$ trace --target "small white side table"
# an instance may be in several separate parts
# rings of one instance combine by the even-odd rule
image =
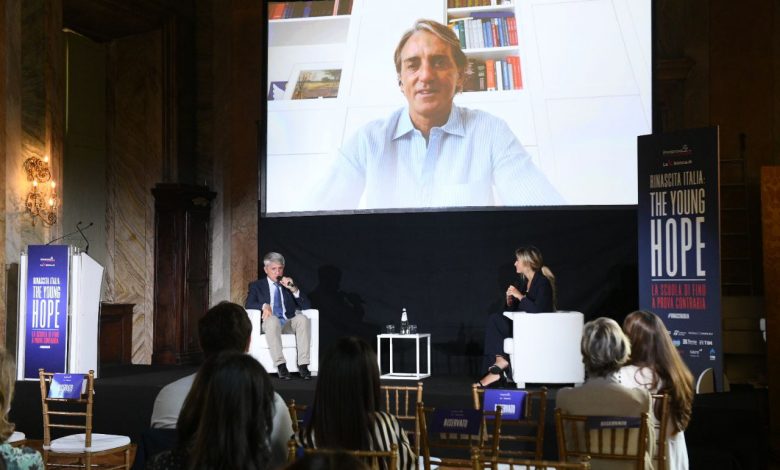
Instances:
[[[416,334],[381,334],[377,335],[377,356],[381,379],[419,380],[431,376],[431,333],[418,333]],[[406,372],[395,372],[393,365],[394,356],[393,343],[393,339],[398,339],[415,340],[416,350],[416,372],[412,373]],[[382,375],[382,339],[388,339],[390,348],[389,355],[389,373]],[[427,368],[425,374],[420,371],[420,343],[421,339],[427,339]]]

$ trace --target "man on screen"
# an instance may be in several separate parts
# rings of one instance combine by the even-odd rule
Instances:
[[[453,31],[446,26],[431,20],[417,20],[412,28],[403,34],[394,55],[399,87],[409,104],[384,119],[371,122],[362,128],[340,149],[334,165],[319,191],[314,191],[316,207],[326,210],[357,209],[361,198],[365,199],[364,209],[507,205],[554,205],[563,203],[563,199],[533,163],[531,158],[504,121],[485,112],[455,106],[452,99],[462,88],[467,60]],[[499,201],[493,201],[494,189]]]

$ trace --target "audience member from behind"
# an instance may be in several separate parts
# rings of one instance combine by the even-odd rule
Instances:
[[[210,309],[198,322],[199,339],[204,356],[207,360],[223,351],[233,351],[243,353],[248,351],[252,326],[244,307],[234,303],[223,301]],[[168,385],[162,389],[155,400],[150,427],[157,428],[175,429],[184,401],[193,385],[195,373]],[[273,424],[271,437],[272,465],[282,465],[286,461],[287,443],[293,434],[292,425],[286,404],[278,393],[273,393]]]
[[[556,309],[556,299],[555,278],[552,272],[544,263],[540,250],[534,246],[519,247],[515,252],[515,258],[514,267],[521,280],[514,285],[510,284],[507,288],[506,295],[505,311],[515,311],[531,313],[552,312]],[[504,352],[504,340],[512,335],[512,321],[501,312],[489,315],[485,330],[484,355],[483,370],[487,371],[486,375],[481,378],[478,383],[482,387],[501,386],[508,380],[507,371],[510,365],[508,356]]]
[[[327,454],[307,454],[290,465],[284,470],[369,470],[369,466],[358,458],[344,451],[334,451],[333,453]]]
[[[230,469],[263,470],[271,467],[270,435],[272,426],[273,390],[269,376],[263,367],[252,356],[232,351],[226,351],[206,361],[199,371],[182,409],[178,422],[178,445],[174,450],[161,453],[154,457],[146,468],[150,470],[198,469],[203,470]]]
[[[375,353],[364,340],[354,337],[340,338],[326,355],[321,363],[310,422],[298,432],[298,444],[308,448],[329,448],[336,449],[386,451],[396,444],[399,450],[398,469],[416,469],[416,458],[410,447],[409,441],[397,418],[380,410],[380,389],[379,372]]]
[[[28,447],[14,447],[7,441],[14,431],[15,425],[8,420],[8,414],[10,410],[15,384],[15,360],[4,348],[0,347],[0,407],[2,407],[2,416],[0,416],[0,460],[0,468],[17,469],[23,470],[30,469],[43,469],[43,462],[40,453]]]
[[[640,417],[642,412],[651,415],[652,400],[649,391],[639,388],[628,389],[619,383],[619,369],[627,362],[631,352],[631,347],[628,339],[619,326],[614,320],[601,317],[585,324],[581,342],[581,351],[587,377],[586,382],[579,388],[565,388],[558,391],[556,402],[556,407],[566,414],[599,416]],[[652,458],[655,446],[655,434],[652,422],[648,422],[648,439],[645,457],[645,469],[654,469]],[[633,463],[616,461],[610,462],[593,459],[592,464],[593,468],[606,469],[623,469],[634,468]]]
[[[672,342],[668,331],[660,318],[652,312],[644,311],[634,311],[624,319],[623,328],[631,343],[632,353],[628,364],[620,370],[621,384],[627,387],[638,387],[647,389],[652,393],[666,393],[669,398],[669,409],[667,423],[667,470],[687,470],[689,466],[686,444],[683,431],[687,428],[691,415],[694,392],[693,385],[693,377]]]

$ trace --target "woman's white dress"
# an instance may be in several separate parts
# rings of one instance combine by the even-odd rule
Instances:
[[[685,441],[684,432],[680,432],[674,433],[673,423],[667,422],[667,470],[689,470],[689,463],[687,449]],[[630,365],[621,368],[618,374],[618,380],[624,386],[630,388],[644,388],[648,390],[652,393],[657,393],[663,384],[659,382],[656,388],[652,387],[654,372],[648,368],[640,368]]]

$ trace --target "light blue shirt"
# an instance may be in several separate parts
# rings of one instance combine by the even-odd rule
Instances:
[[[387,118],[371,122],[359,130],[340,150],[333,167],[317,190],[313,192],[313,205],[323,210],[488,206],[530,206],[563,204],[563,199],[532,161],[529,155],[503,120],[483,111],[453,106],[448,120],[443,126],[432,128],[427,143],[421,132],[414,127],[406,107],[399,109]],[[358,207],[361,196],[365,196],[365,206]]]

